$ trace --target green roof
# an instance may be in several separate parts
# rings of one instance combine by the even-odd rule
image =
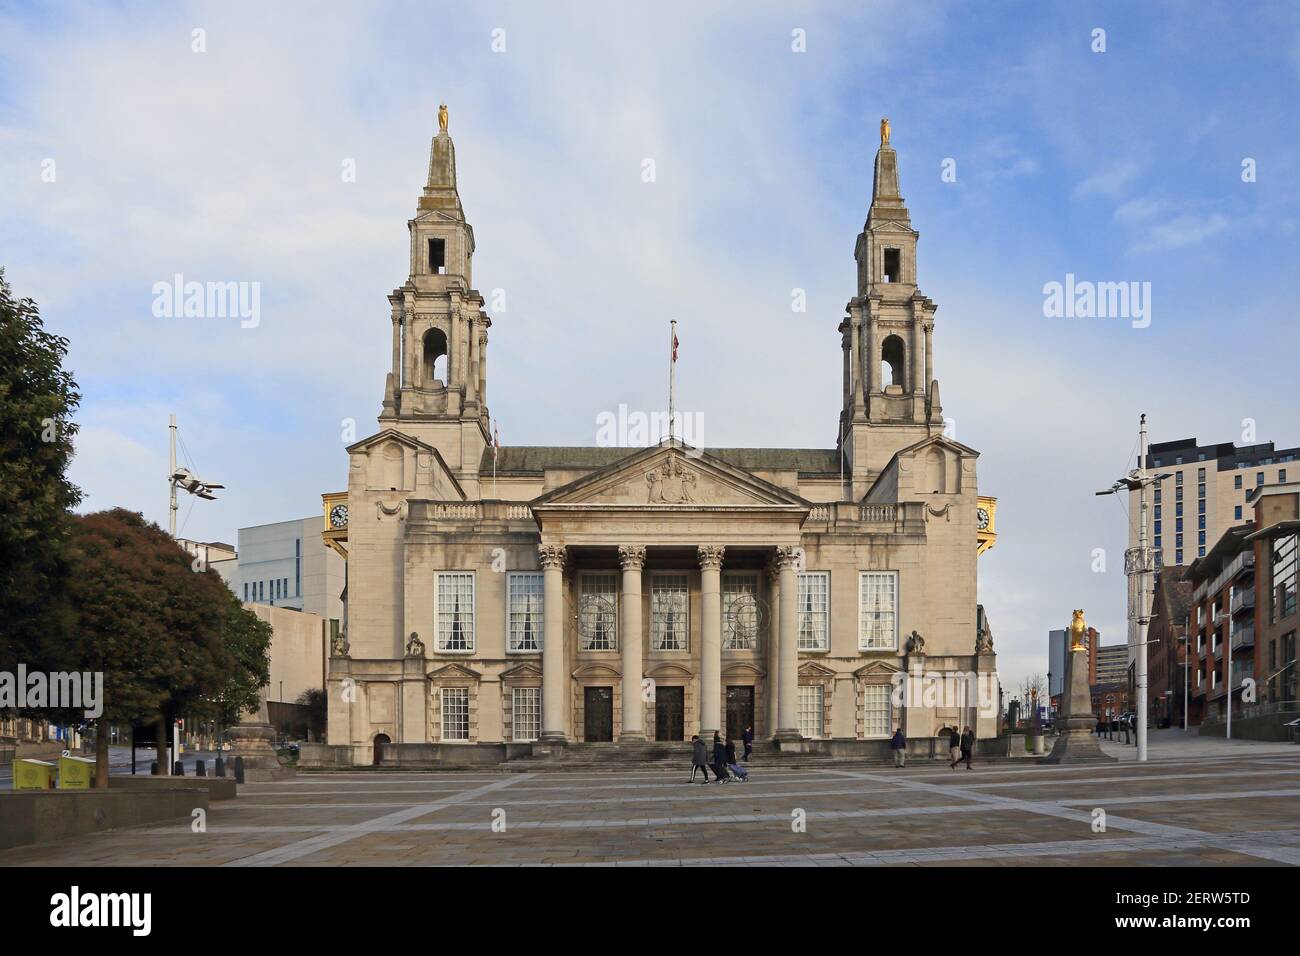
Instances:
[[[497,473],[540,473],[546,470],[593,470],[605,467],[643,450],[639,448],[611,447],[516,446],[499,448],[496,464]],[[705,448],[705,453],[744,471],[792,471],[802,474],[835,474],[840,470],[840,457],[837,449],[797,449],[781,448],[723,449]],[[493,469],[493,454],[490,446],[485,452],[480,465],[480,474],[490,474]]]

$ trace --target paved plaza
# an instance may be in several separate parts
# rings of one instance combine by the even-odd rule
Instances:
[[[899,770],[832,765],[811,769],[754,769],[749,783],[688,785],[688,770],[634,769],[627,772],[435,773],[361,772],[301,775],[289,782],[244,785],[237,799],[212,804],[205,833],[193,833],[188,821],[116,831],[0,853],[0,865],[309,865],[890,865],[1300,865],[1300,746],[1247,745],[1236,754],[1165,758],[1141,766],[1127,761],[1096,767],[1053,767],[1020,762],[987,763],[969,771],[929,762]]]

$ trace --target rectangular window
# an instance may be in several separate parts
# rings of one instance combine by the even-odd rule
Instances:
[[[1160,520],[1156,520],[1154,523],[1154,533],[1158,538],[1161,534],[1161,524],[1162,524]]]
[[[613,573],[582,574],[580,587],[579,620],[581,635],[581,646],[583,650],[617,650],[618,603],[618,575]]]
[[[512,737],[515,742],[536,741],[540,735],[541,715],[541,689],[536,687],[514,688],[512,692]]]
[[[1181,517],[1176,519],[1176,525],[1175,532],[1182,532],[1183,528],[1183,520]]]
[[[723,648],[730,650],[754,650],[757,646],[760,614],[758,600],[758,578],[756,574],[738,573],[724,573],[722,577],[722,610]]]
[[[798,726],[800,734],[806,738],[818,738],[822,736],[824,727],[823,688],[819,685],[801,685],[799,689],[798,704]]]
[[[1234,507],[1234,520],[1241,520],[1243,515],[1243,506],[1238,505]]]
[[[1206,512],[1206,504],[1205,500],[1199,500],[1198,503],[1198,514],[1204,515]]]
[[[1206,530],[1206,518],[1203,514],[1198,517],[1198,530]]]
[[[1175,490],[1176,494],[1175,500],[1180,503],[1183,499],[1183,489],[1180,484]]]
[[[798,577],[797,621],[798,629],[798,649],[803,650],[829,650],[829,572],[803,572]]]
[[[508,650],[512,652],[533,652],[542,650],[544,610],[544,575],[536,572],[513,572],[508,575]]]
[[[1206,491],[1206,486],[1203,482],[1198,485],[1198,498],[1205,499]]]
[[[1176,473],[1176,486],[1182,486],[1183,482],[1183,474],[1181,471]],[[1176,461],[1177,464],[1181,464],[1183,459],[1179,458]]]
[[[1154,501],[1157,505],[1161,502],[1161,488],[1157,487],[1154,493]]]
[[[901,281],[900,258],[900,250],[895,248],[886,248],[884,251],[884,281],[890,283],[896,283]]]
[[[1271,622],[1275,623],[1295,613],[1297,604],[1297,545],[1300,540],[1300,535],[1290,535],[1275,539],[1272,544],[1271,567],[1271,578],[1273,590],[1273,599],[1271,611]]]
[[[1162,516],[1162,509],[1160,505],[1156,505],[1154,508],[1154,514],[1153,516],[1156,521],[1160,520]]]
[[[1256,486],[1262,486],[1265,481],[1265,477],[1263,471],[1257,473],[1256,480]]]
[[[1278,476],[1278,483],[1285,483],[1287,479],[1286,477],[1287,473],[1286,469],[1279,469]]]
[[[891,686],[887,684],[868,684],[863,687],[864,737],[891,737]]]
[[[243,600],[247,603],[249,599],[249,583],[244,581],[243,586]]]
[[[1206,478],[1206,469],[1202,467],[1198,469],[1198,482],[1204,482]],[[1204,460],[1203,456],[1200,456],[1198,460]]]
[[[474,617],[474,572],[436,572],[435,607],[435,618],[437,630],[437,650],[442,651],[472,651],[475,646]]]
[[[1238,474],[1239,475],[1234,476],[1234,489],[1242,489],[1242,476]]]
[[[441,692],[442,704],[442,740],[469,740],[469,688],[443,688]]]
[[[689,622],[689,593],[687,576],[683,574],[656,574],[652,577],[651,594],[651,650],[684,651],[688,649]]]
[[[1183,562],[1183,553],[1181,549],[1176,551],[1176,556],[1175,563],[1181,565]]]
[[[430,274],[445,274],[445,241],[441,239],[431,238],[428,240],[429,270]]]
[[[894,571],[875,572],[865,571],[860,573],[860,609],[859,650],[889,650],[897,648],[898,640],[897,621],[898,599],[898,574]]]

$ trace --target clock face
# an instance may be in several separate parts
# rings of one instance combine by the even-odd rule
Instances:
[[[987,530],[990,523],[990,516],[988,510],[980,507],[977,511],[977,526],[978,530]]]
[[[343,528],[347,526],[348,520],[348,507],[344,504],[338,504],[331,508],[329,515],[330,524],[332,528]]]

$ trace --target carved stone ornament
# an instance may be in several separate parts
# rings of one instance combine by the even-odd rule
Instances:
[[[406,656],[421,658],[425,656],[425,645],[419,638],[417,632],[412,632],[406,646]]]
[[[624,546],[618,548],[620,564],[624,570],[639,570],[643,568],[646,558],[646,548],[642,546]]]
[[[930,517],[942,517],[947,521],[951,521],[950,511],[951,507],[951,503],[947,503],[940,509],[936,509],[928,504],[926,506],[926,516],[928,521]]]
[[[977,632],[977,639],[975,649],[977,655],[985,655],[993,653],[993,641],[990,632],[985,628],[980,628]]]
[[[552,543],[542,543],[538,549],[540,563],[544,569],[550,568],[563,569],[566,553],[565,546]]]
[[[907,639],[905,648],[907,655],[924,653],[925,641],[918,631],[913,630]]]
[[[725,553],[725,546],[717,545],[701,545],[697,547],[698,560],[702,569],[720,569]]]
[[[681,504],[694,502],[692,490],[698,480],[694,471],[684,468],[680,460],[674,457],[665,460],[662,466],[646,473],[645,477],[648,487],[648,503]]]

